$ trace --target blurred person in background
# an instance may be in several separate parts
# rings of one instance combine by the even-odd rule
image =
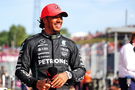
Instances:
[[[6,87],[6,83],[7,81],[6,80],[8,76],[8,73],[6,71],[6,67],[5,66],[1,66],[0,74],[1,82],[2,87]]]
[[[130,42],[122,46],[122,48],[120,49],[120,53],[119,68],[119,82],[121,90],[135,90],[135,33],[133,33],[131,38]]]
[[[83,85],[83,89],[81,90],[93,90],[93,89],[92,85],[93,87],[92,82],[91,70],[87,70],[89,71],[86,71],[84,78],[82,81]]]
[[[69,90],[73,83],[78,82],[82,79],[86,71],[82,62],[79,51],[75,43],[69,39],[61,35],[60,32],[63,22],[63,17],[67,17],[68,15],[65,11],[61,11],[60,7],[56,4],[48,4],[48,5],[44,7],[41,13],[40,22],[40,28],[42,28],[42,32],[31,37],[25,40],[22,45],[22,49],[20,51],[20,56],[19,56],[16,68],[16,76],[24,83],[28,86],[33,88],[33,90],[59,90]],[[28,74],[31,69],[32,75]]]
[[[0,77],[0,89],[2,86],[2,79]]]

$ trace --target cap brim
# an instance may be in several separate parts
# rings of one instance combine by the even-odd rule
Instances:
[[[45,16],[45,17],[41,17],[42,20],[44,18],[48,16],[52,16],[61,15],[63,17],[68,17],[68,14],[67,13],[62,11],[63,12],[58,12],[48,15]]]
[[[60,15],[62,15],[64,17],[68,17],[68,14],[65,12],[61,12]]]

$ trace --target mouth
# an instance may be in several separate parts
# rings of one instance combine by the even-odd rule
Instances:
[[[61,28],[62,27],[62,23],[58,23],[54,24],[56,28]]]

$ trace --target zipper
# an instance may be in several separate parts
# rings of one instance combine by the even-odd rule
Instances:
[[[50,38],[51,39],[52,49],[52,56],[53,66],[54,68],[54,51],[53,53],[54,49],[53,44],[53,40],[54,39]]]

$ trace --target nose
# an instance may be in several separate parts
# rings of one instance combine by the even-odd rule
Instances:
[[[62,21],[62,17],[57,17],[57,22],[61,22]]]

